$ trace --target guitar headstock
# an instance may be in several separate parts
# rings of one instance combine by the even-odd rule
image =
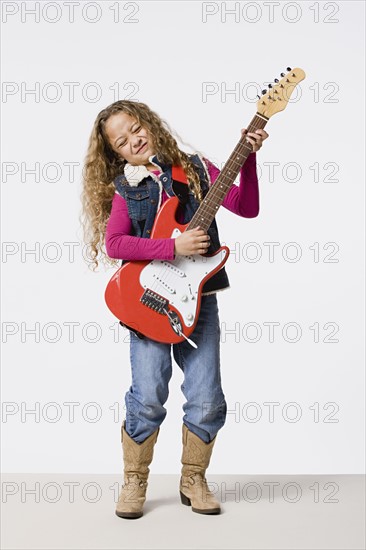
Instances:
[[[299,68],[292,69],[287,67],[288,74],[281,73],[282,80],[274,79],[275,85],[269,84],[269,90],[264,90],[262,95],[257,103],[257,112],[268,118],[285,109],[293,91],[297,84],[303,80],[306,76],[303,70]]]

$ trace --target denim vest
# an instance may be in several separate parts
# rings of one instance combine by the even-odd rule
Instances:
[[[113,182],[118,193],[126,200],[128,211],[132,224],[132,235],[144,238],[149,238],[151,233],[157,211],[160,190],[158,182],[151,176],[146,177],[136,186],[130,186],[125,176],[121,174],[116,177]],[[158,177],[168,197],[177,196],[181,202],[183,215],[182,224],[188,223],[192,218],[199,205],[193,193],[186,184],[181,184],[172,180],[172,165],[165,165],[155,156],[150,160],[161,168],[162,172]],[[230,283],[224,266],[206,281],[202,288],[202,293],[211,293],[229,287]],[[190,154],[190,159],[198,168],[203,196],[209,191],[209,184],[205,168],[199,156]],[[208,255],[214,252],[221,246],[215,217],[207,231],[210,237],[210,245],[207,251]],[[128,261],[123,260],[121,266]]]

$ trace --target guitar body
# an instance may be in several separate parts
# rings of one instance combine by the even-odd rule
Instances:
[[[219,248],[214,254],[179,256],[174,260],[151,260],[131,261],[120,267],[110,280],[105,291],[105,301],[112,313],[127,327],[161,343],[179,343],[185,339],[178,334],[180,330],[187,338],[193,332],[198,320],[201,302],[202,288],[205,282],[225,264],[229,255],[229,248],[225,246]],[[187,228],[188,224],[180,224],[175,220],[179,202],[178,198],[171,197],[163,204],[157,215],[152,229],[151,238],[176,238]],[[178,331],[173,327],[177,323],[179,327]]]

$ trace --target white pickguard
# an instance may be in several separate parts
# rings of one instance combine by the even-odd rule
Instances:
[[[203,278],[220,264],[228,253],[226,248],[216,255],[211,257],[204,257],[199,254],[188,256],[177,256],[175,260],[152,260],[142,271],[140,275],[140,283],[144,289],[149,289],[166,298],[179,312],[183,321],[188,328],[194,323],[197,305],[198,288]],[[177,238],[181,233],[177,227],[172,233],[171,238]]]

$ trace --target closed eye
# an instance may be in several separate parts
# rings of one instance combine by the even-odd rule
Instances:
[[[141,126],[137,126],[133,131],[133,133],[135,133],[141,130]],[[119,148],[125,145],[126,144],[126,140],[124,140],[118,145],[118,149]]]

